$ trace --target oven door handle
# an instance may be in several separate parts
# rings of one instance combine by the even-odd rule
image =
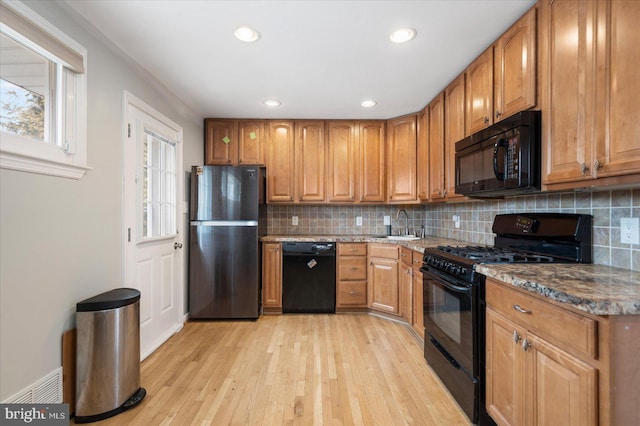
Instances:
[[[461,369],[461,367],[459,363],[439,344],[439,342],[432,337],[430,337],[430,341],[438,350],[453,367],[457,369]]]
[[[456,283],[449,278],[442,274],[433,270],[429,270],[422,266],[421,272],[439,280],[443,286],[455,292],[460,293],[468,293],[472,290],[470,286],[461,286]]]

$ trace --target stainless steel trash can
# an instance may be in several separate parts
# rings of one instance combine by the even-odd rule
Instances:
[[[140,385],[140,293],[137,289],[119,288],[101,294],[78,303],[76,308],[77,346],[75,423],[86,423],[101,420],[115,415],[134,406],[142,400],[147,392]]]

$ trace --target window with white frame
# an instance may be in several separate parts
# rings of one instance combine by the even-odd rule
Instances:
[[[49,175],[77,179],[81,178],[87,170],[86,113],[86,50],[55,27],[20,2],[1,0],[0,9],[0,167]]]

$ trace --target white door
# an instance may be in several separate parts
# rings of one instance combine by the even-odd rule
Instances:
[[[184,268],[183,243],[182,195],[183,181],[182,150],[182,128],[129,93],[125,92],[124,176],[124,229],[125,233],[124,264],[125,286],[137,289],[141,292],[140,315],[141,360],[145,358],[182,327],[183,309]]]

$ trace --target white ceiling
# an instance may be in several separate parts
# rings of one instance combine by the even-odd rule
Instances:
[[[520,16],[534,4],[535,0],[373,1],[284,1],[66,0],[67,4],[173,92],[202,117],[264,118],[385,119],[420,110]],[[410,27],[417,30],[417,38],[404,45],[392,44],[388,38],[389,32],[399,27]],[[252,26],[261,33],[260,41],[250,44],[234,39],[233,31],[242,24]],[[272,97],[279,99],[283,105],[268,109],[261,101]],[[374,98],[379,104],[371,109],[361,108],[360,101]]]

